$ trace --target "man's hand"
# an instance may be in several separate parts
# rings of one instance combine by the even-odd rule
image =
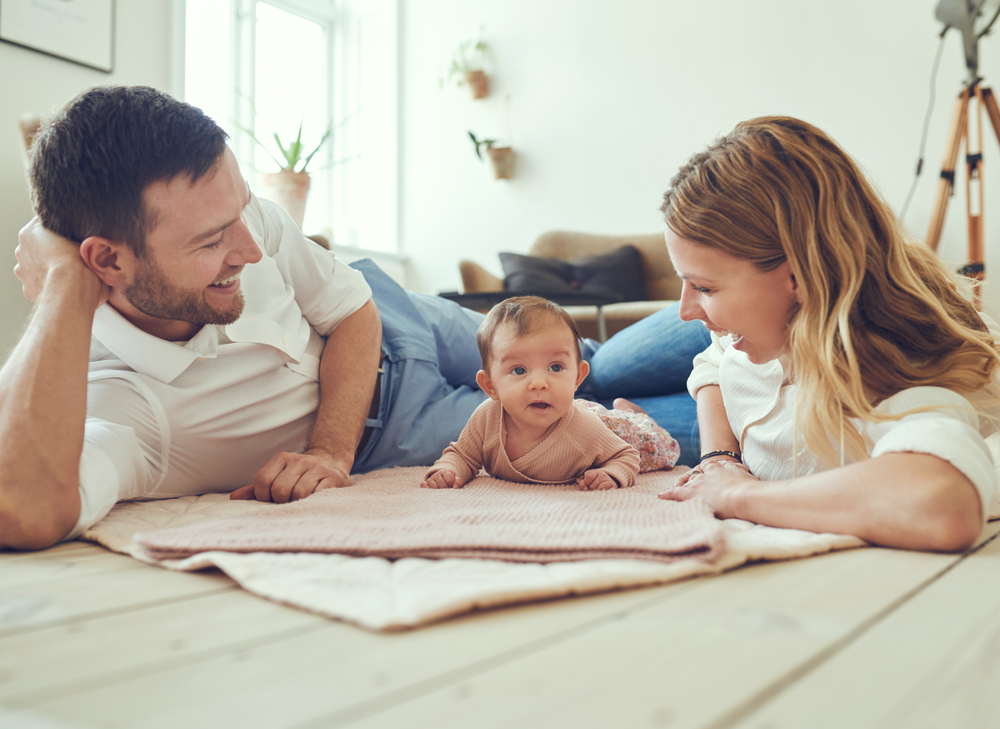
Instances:
[[[38,298],[50,272],[64,266],[70,266],[78,273],[91,278],[102,288],[97,305],[107,300],[109,290],[85,264],[81,256],[79,244],[56,234],[43,227],[39,219],[35,217],[19,231],[19,243],[15,250],[15,257],[18,262],[14,269],[14,273],[21,282],[24,296],[33,301]]]
[[[606,472],[598,470],[588,470],[582,477],[577,480],[578,488],[581,490],[593,491],[602,490],[608,490],[618,488],[619,484],[609,475]]]
[[[443,469],[434,473],[422,482],[419,487],[424,488],[440,489],[451,488],[461,489],[464,485],[464,481],[461,480],[455,472],[449,469]]]
[[[257,473],[253,484],[238,489],[230,494],[231,500],[254,500],[265,502],[286,503],[304,498],[319,490],[351,486],[351,480],[348,469],[324,452],[313,450],[300,454],[284,452],[276,454]]]

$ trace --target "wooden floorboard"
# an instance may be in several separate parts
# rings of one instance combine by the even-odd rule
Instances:
[[[327,715],[303,726],[395,727],[400,726],[468,726],[485,727],[548,726],[703,727],[756,694],[798,664],[831,645],[904,593],[946,569],[957,557],[866,549],[783,563],[762,564],[698,582],[700,586],[605,622],[589,631],[483,671],[450,676],[431,692],[388,708],[371,702]]]
[[[152,675],[206,661],[221,656],[252,649],[326,626],[326,621],[310,614],[253,598],[240,591],[231,590],[226,592],[186,596],[183,600],[132,609],[127,612],[79,620],[47,630],[37,630],[0,639],[0,702],[12,708],[29,708],[58,696],[67,697],[100,687],[127,682],[141,675]],[[58,660],[53,660],[54,645],[58,645]]]
[[[736,725],[741,729],[829,728],[880,729],[887,727],[919,727],[923,729],[995,729],[1000,726],[1000,536],[959,563],[852,644]]]
[[[51,716],[91,722],[96,726],[138,728],[191,726],[288,727],[367,701],[376,701],[416,687],[419,694],[427,691],[443,676],[462,671],[466,667],[532,650],[557,636],[570,635],[651,598],[650,590],[637,590],[566,601],[560,601],[474,615],[411,632],[392,634],[371,633],[343,623],[325,621],[322,629],[267,645],[235,651],[191,665],[179,666],[33,705],[35,709]]]
[[[94,574],[70,574],[10,588],[4,587],[0,602],[0,639],[11,635],[68,624],[84,618],[125,613],[134,609],[174,600],[180,597],[238,589],[233,581],[219,573],[207,574],[177,573],[145,565],[126,558],[119,568]]]
[[[723,575],[664,586],[560,600],[474,614],[410,632],[378,634],[256,598],[219,573],[171,573],[79,542],[37,554],[0,554],[0,705],[0,727],[10,716],[70,723],[95,729],[173,727],[431,727],[730,727],[745,729],[828,726],[984,726],[995,718],[996,650],[1000,645],[1000,538],[968,558],[866,548],[782,563],[754,565]],[[836,714],[843,692],[829,686],[848,686],[859,695],[857,714]],[[880,686],[911,686],[903,699],[895,700]],[[984,541],[1000,530],[998,522],[983,533]],[[948,724],[956,716],[972,724]],[[980,707],[970,714],[962,702]]]
[[[87,545],[87,549],[52,553],[46,551],[13,557],[0,554],[0,582],[5,592],[13,588],[76,577],[86,577],[93,578],[103,574],[123,570],[133,570],[137,568],[136,560],[124,555],[114,553],[95,545]]]

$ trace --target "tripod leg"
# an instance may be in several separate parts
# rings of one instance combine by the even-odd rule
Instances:
[[[974,131],[972,115],[967,113],[965,134],[966,146],[966,189],[968,236],[968,262],[961,272],[973,280],[973,294],[975,307],[980,309],[980,283],[984,277],[983,222],[982,135],[983,122],[982,118],[983,104],[981,90],[976,89],[975,118],[976,129]]]
[[[959,96],[953,113],[945,155],[942,166],[935,207],[925,243],[935,252],[939,245],[944,223],[944,218],[954,185],[955,166],[966,120],[971,88],[966,87]]]
[[[981,88],[982,97],[982,101],[985,106],[998,141],[1000,143],[1000,109],[991,88]]]

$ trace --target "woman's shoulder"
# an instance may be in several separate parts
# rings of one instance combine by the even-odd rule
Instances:
[[[876,410],[891,415],[898,415],[917,408],[925,409],[939,407],[962,407],[971,408],[971,403],[965,395],[945,387],[935,386],[917,386],[904,389],[885,399],[876,406]]]

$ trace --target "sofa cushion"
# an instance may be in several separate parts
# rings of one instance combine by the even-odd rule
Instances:
[[[641,301],[646,299],[642,264],[639,252],[634,246],[627,245],[606,254],[579,258],[571,261],[510,253],[499,253],[505,276],[503,290],[518,295],[555,295],[561,293],[585,293],[619,295],[622,301]]]

